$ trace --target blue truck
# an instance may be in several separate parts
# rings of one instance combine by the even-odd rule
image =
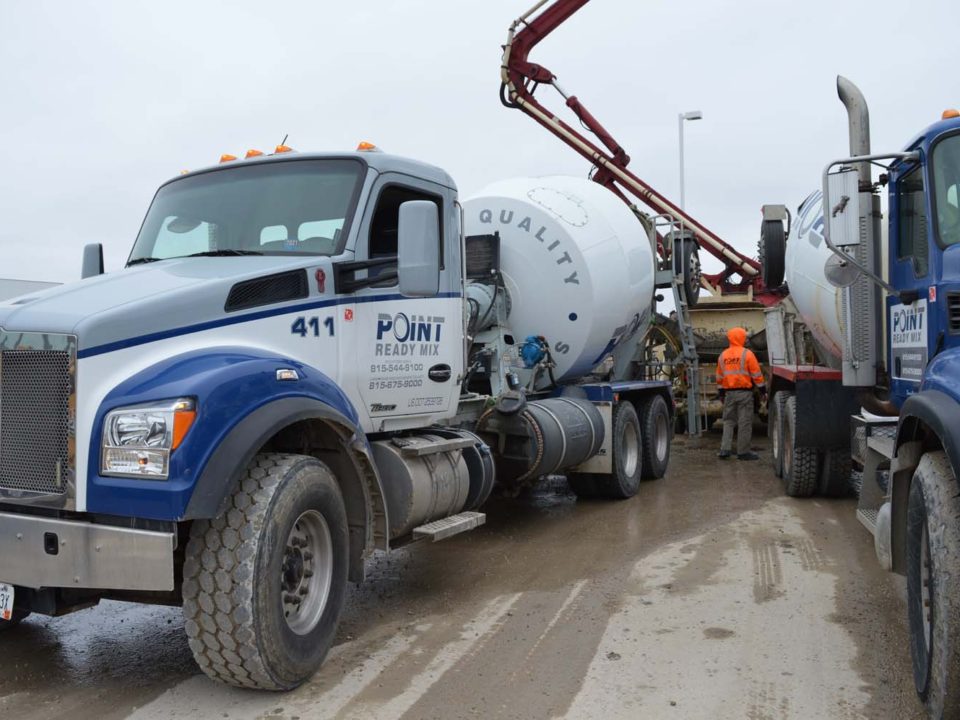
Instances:
[[[766,337],[772,376],[770,422],[774,468],[790,496],[841,495],[858,490],[857,518],[873,534],[878,558],[884,568],[905,575],[915,688],[932,718],[960,718],[960,381],[960,111],[948,110],[898,152],[875,153],[870,149],[869,116],[865,99],[853,83],[840,77],[837,90],[848,111],[851,156],[831,162],[824,169],[821,188],[799,207],[794,222],[783,206],[765,206],[761,238],[765,278],[773,286],[785,280],[790,295],[779,306],[768,309]],[[881,223],[881,193],[887,193],[887,222]],[[851,482],[851,470],[862,472],[862,483]],[[870,169],[878,164],[883,170],[875,180]]]

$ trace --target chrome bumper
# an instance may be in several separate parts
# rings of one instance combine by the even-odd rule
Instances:
[[[165,591],[174,590],[174,534],[7,513],[0,513],[0,582],[33,588],[50,587],[68,587],[90,589]]]

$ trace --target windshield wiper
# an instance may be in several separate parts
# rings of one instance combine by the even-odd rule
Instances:
[[[163,258],[149,257],[138,257],[140,258],[135,258],[128,261],[127,267],[142,264],[160,261]]]
[[[216,250],[213,250],[195,253],[185,256],[188,257],[203,257],[226,256],[232,256],[263,255],[262,252],[250,250],[232,249],[220,249]]]

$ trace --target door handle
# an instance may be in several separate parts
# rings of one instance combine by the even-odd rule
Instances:
[[[445,364],[441,364],[431,367],[428,371],[428,376],[430,380],[439,383],[447,382],[452,377],[452,371],[449,365]]]

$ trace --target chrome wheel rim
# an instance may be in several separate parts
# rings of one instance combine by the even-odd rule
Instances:
[[[669,443],[669,431],[667,419],[665,415],[661,414],[656,418],[655,427],[654,447],[656,458],[661,462],[666,459]]]
[[[332,581],[333,548],[330,530],[323,516],[317,510],[308,510],[300,515],[291,529],[286,542],[280,576],[282,605],[285,620],[289,628],[298,635],[306,635],[318,625],[328,600]]]
[[[920,610],[923,621],[923,635],[928,657],[932,647],[932,598],[933,576],[932,566],[929,549],[929,538],[926,520],[922,526],[921,548],[921,581],[920,596],[921,606]]]
[[[771,445],[773,458],[779,462],[781,459],[780,449],[781,441],[780,432],[781,416],[778,405],[774,402],[772,406],[770,428],[771,426]]]
[[[621,436],[621,456],[623,471],[626,477],[632,477],[636,472],[639,464],[640,452],[640,444],[637,431],[635,427],[632,423],[627,423],[624,427]]]

